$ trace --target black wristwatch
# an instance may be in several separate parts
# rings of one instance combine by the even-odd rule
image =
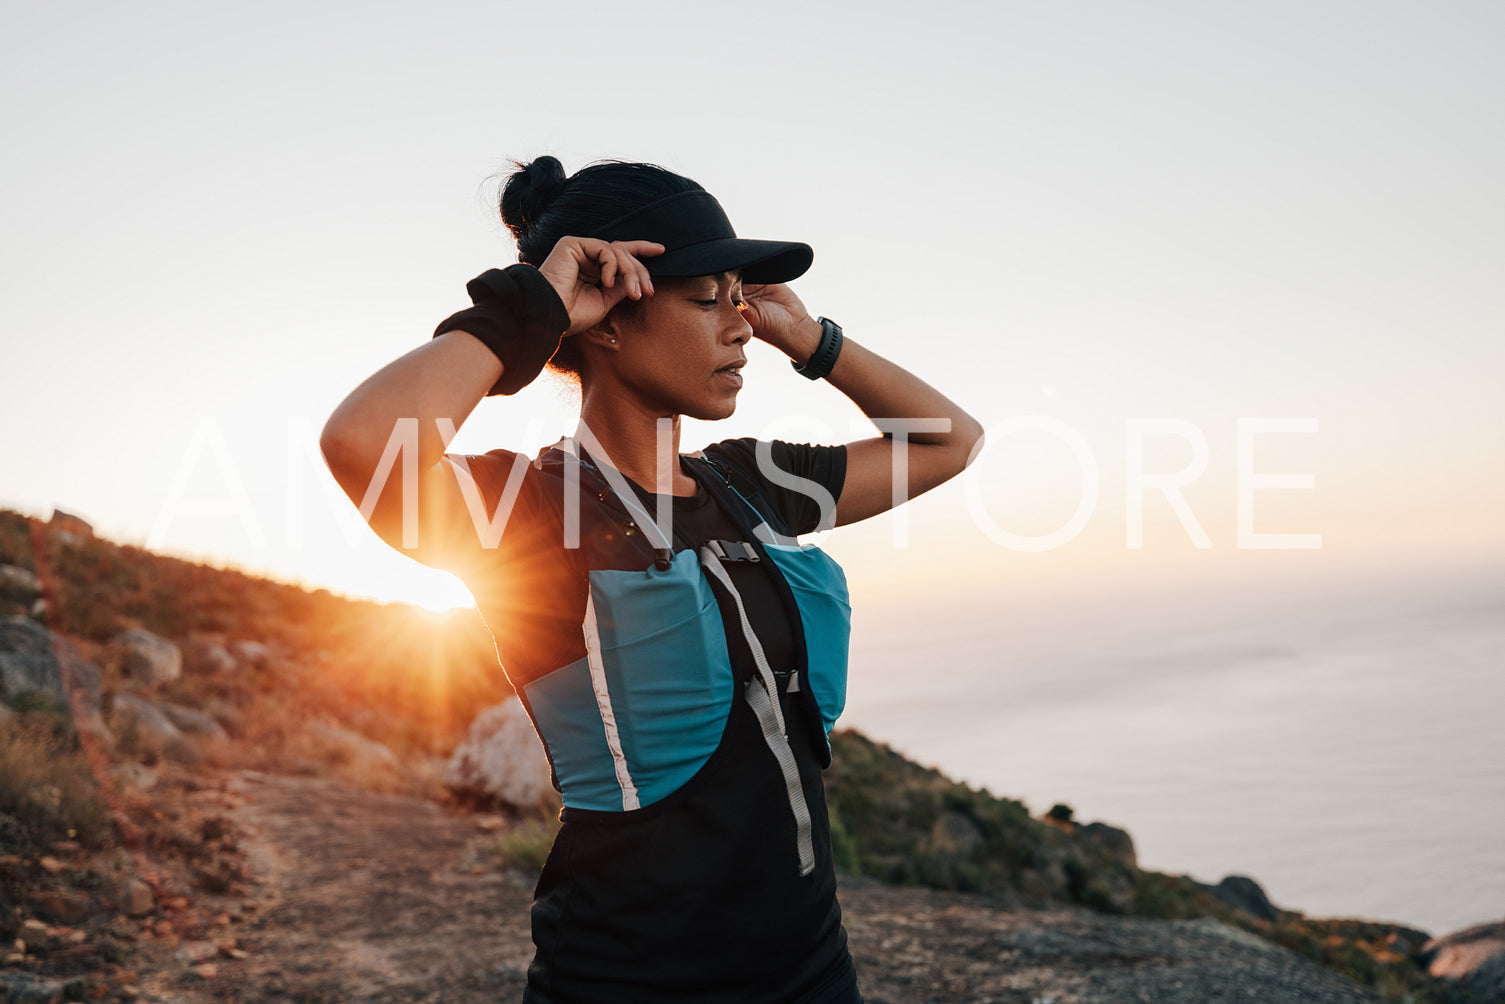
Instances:
[[[803,366],[794,362],[790,363],[795,370],[812,381],[828,376],[840,352],[843,339],[842,328],[829,318],[821,317],[817,318],[822,328],[822,335],[814,352]]]

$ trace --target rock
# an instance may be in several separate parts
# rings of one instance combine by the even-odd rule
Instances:
[[[120,912],[128,916],[137,917],[150,913],[155,907],[155,898],[151,889],[146,883],[136,878],[127,878],[116,887],[115,894],[115,903]]]
[[[103,722],[101,712],[102,690],[101,672],[98,666],[85,660],[71,640],[55,632],[50,632],[53,647],[74,724],[80,733],[91,733],[107,745],[112,745],[113,740]]]
[[[0,600],[6,600],[25,606],[31,605],[42,595],[42,584],[36,574],[22,567],[5,564],[0,564]]]
[[[364,767],[398,767],[397,758],[387,746],[346,728],[323,722],[313,722],[308,725],[309,732],[321,739],[336,751],[341,758],[354,765]]]
[[[201,710],[216,721],[222,729],[234,738],[243,735],[244,717],[240,710],[226,700],[219,698],[209,698],[202,703]]]
[[[1136,853],[1130,834],[1125,830],[1099,822],[1093,822],[1078,828],[1077,832],[1101,848],[1111,857],[1131,867],[1137,867]]]
[[[49,525],[52,530],[69,534],[79,538],[93,537],[93,526],[80,517],[55,508],[49,520]]]
[[[1245,876],[1229,875],[1215,886],[1197,883],[1213,895],[1229,905],[1259,919],[1270,921],[1277,920],[1281,913],[1280,909],[1271,903],[1261,886],[1253,879]]]
[[[1418,958],[1432,976],[1457,979],[1468,978],[1490,961],[1492,970],[1505,964],[1491,962],[1505,955],[1505,921],[1477,925],[1433,939],[1423,945]],[[1505,973],[1496,970],[1496,974],[1505,978]]]
[[[228,646],[229,654],[240,664],[244,667],[256,670],[263,670],[269,667],[274,661],[274,656],[271,649],[262,643],[249,640],[238,639],[230,642]]]
[[[1464,981],[1464,985],[1471,999],[1482,1002],[1496,1002],[1505,1001],[1505,953],[1498,953],[1489,957],[1476,968]]]
[[[205,713],[193,708],[166,702],[157,705],[164,714],[179,730],[189,733],[197,733],[209,738],[223,740],[228,738],[227,733],[216,719]]]
[[[157,784],[159,777],[157,772],[139,763],[128,761],[109,768],[107,773],[124,785],[128,785],[136,788],[143,792],[149,791]]]
[[[0,697],[12,697],[28,690],[40,692],[58,708],[67,708],[67,697],[50,633],[45,627],[23,615],[11,615],[0,619]]]
[[[218,946],[215,942],[206,940],[186,941],[177,950],[178,957],[186,964],[196,964],[205,962],[218,956],[219,952]]]
[[[133,628],[116,635],[109,643],[103,658],[108,666],[116,669],[130,682],[140,687],[173,682],[182,676],[182,653],[174,643],[143,629]]]
[[[983,847],[985,836],[975,821],[968,816],[953,810],[944,810],[939,815],[930,833],[930,845],[935,852],[947,856],[969,857]]]
[[[31,907],[42,917],[55,923],[74,924],[86,919],[92,911],[94,905],[90,896],[80,891],[69,889],[56,889],[54,890],[33,890],[29,900]]]
[[[17,971],[0,972],[0,1000],[10,1004],[57,1004],[63,1000],[64,983]]]
[[[191,675],[215,675],[231,673],[237,669],[237,661],[223,645],[212,639],[202,636],[195,636],[190,638],[183,648],[184,662],[184,670]]]
[[[198,763],[201,758],[198,750],[157,705],[137,695],[124,693],[115,696],[109,723],[122,749],[138,756],[155,757],[166,756],[181,763],[192,765]]]
[[[109,737],[100,716],[101,682],[99,668],[82,657],[71,640],[25,617],[16,616],[0,619],[0,697],[14,696],[29,690],[44,696],[49,703],[61,710],[70,711],[75,725],[82,732],[93,732],[108,743]]]
[[[65,636],[51,631],[53,651],[59,662],[60,671],[70,704],[76,717],[97,717],[101,711],[102,687],[101,673],[98,666],[83,659],[73,642]]]
[[[444,784],[458,795],[485,801],[493,801],[518,809],[536,808],[552,787],[546,755],[526,712],[517,698],[511,698],[484,711],[473,721],[466,739],[448,760],[442,779]]]

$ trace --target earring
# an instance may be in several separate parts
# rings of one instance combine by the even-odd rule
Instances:
[[[612,344],[616,344],[617,342],[617,338],[613,337],[610,338],[610,343]]]

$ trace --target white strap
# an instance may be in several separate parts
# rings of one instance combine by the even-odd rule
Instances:
[[[631,776],[621,742],[606,678],[593,599],[588,590],[583,630],[593,691],[608,747],[613,760],[614,770],[622,795],[622,810],[638,809],[640,805],[638,792]]]
[[[778,762],[784,777],[791,809],[797,825],[797,839],[801,876],[811,874],[815,865],[811,826],[811,817],[788,738],[779,699],[778,686],[761,645],[750,623],[742,599],[716,554],[707,546],[699,551],[703,564],[721,583],[735,600],[743,632],[758,669],[758,677],[748,683],[743,694],[757,716],[766,743]]]

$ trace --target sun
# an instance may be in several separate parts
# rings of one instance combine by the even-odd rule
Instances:
[[[370,592],[380,600],[412,604],[434,612],[445,612],[458,608],[470,608],[476,605],[472,595],[460,579],[450,573],[420,566],[392,570],[390,574],[370,583]]]

